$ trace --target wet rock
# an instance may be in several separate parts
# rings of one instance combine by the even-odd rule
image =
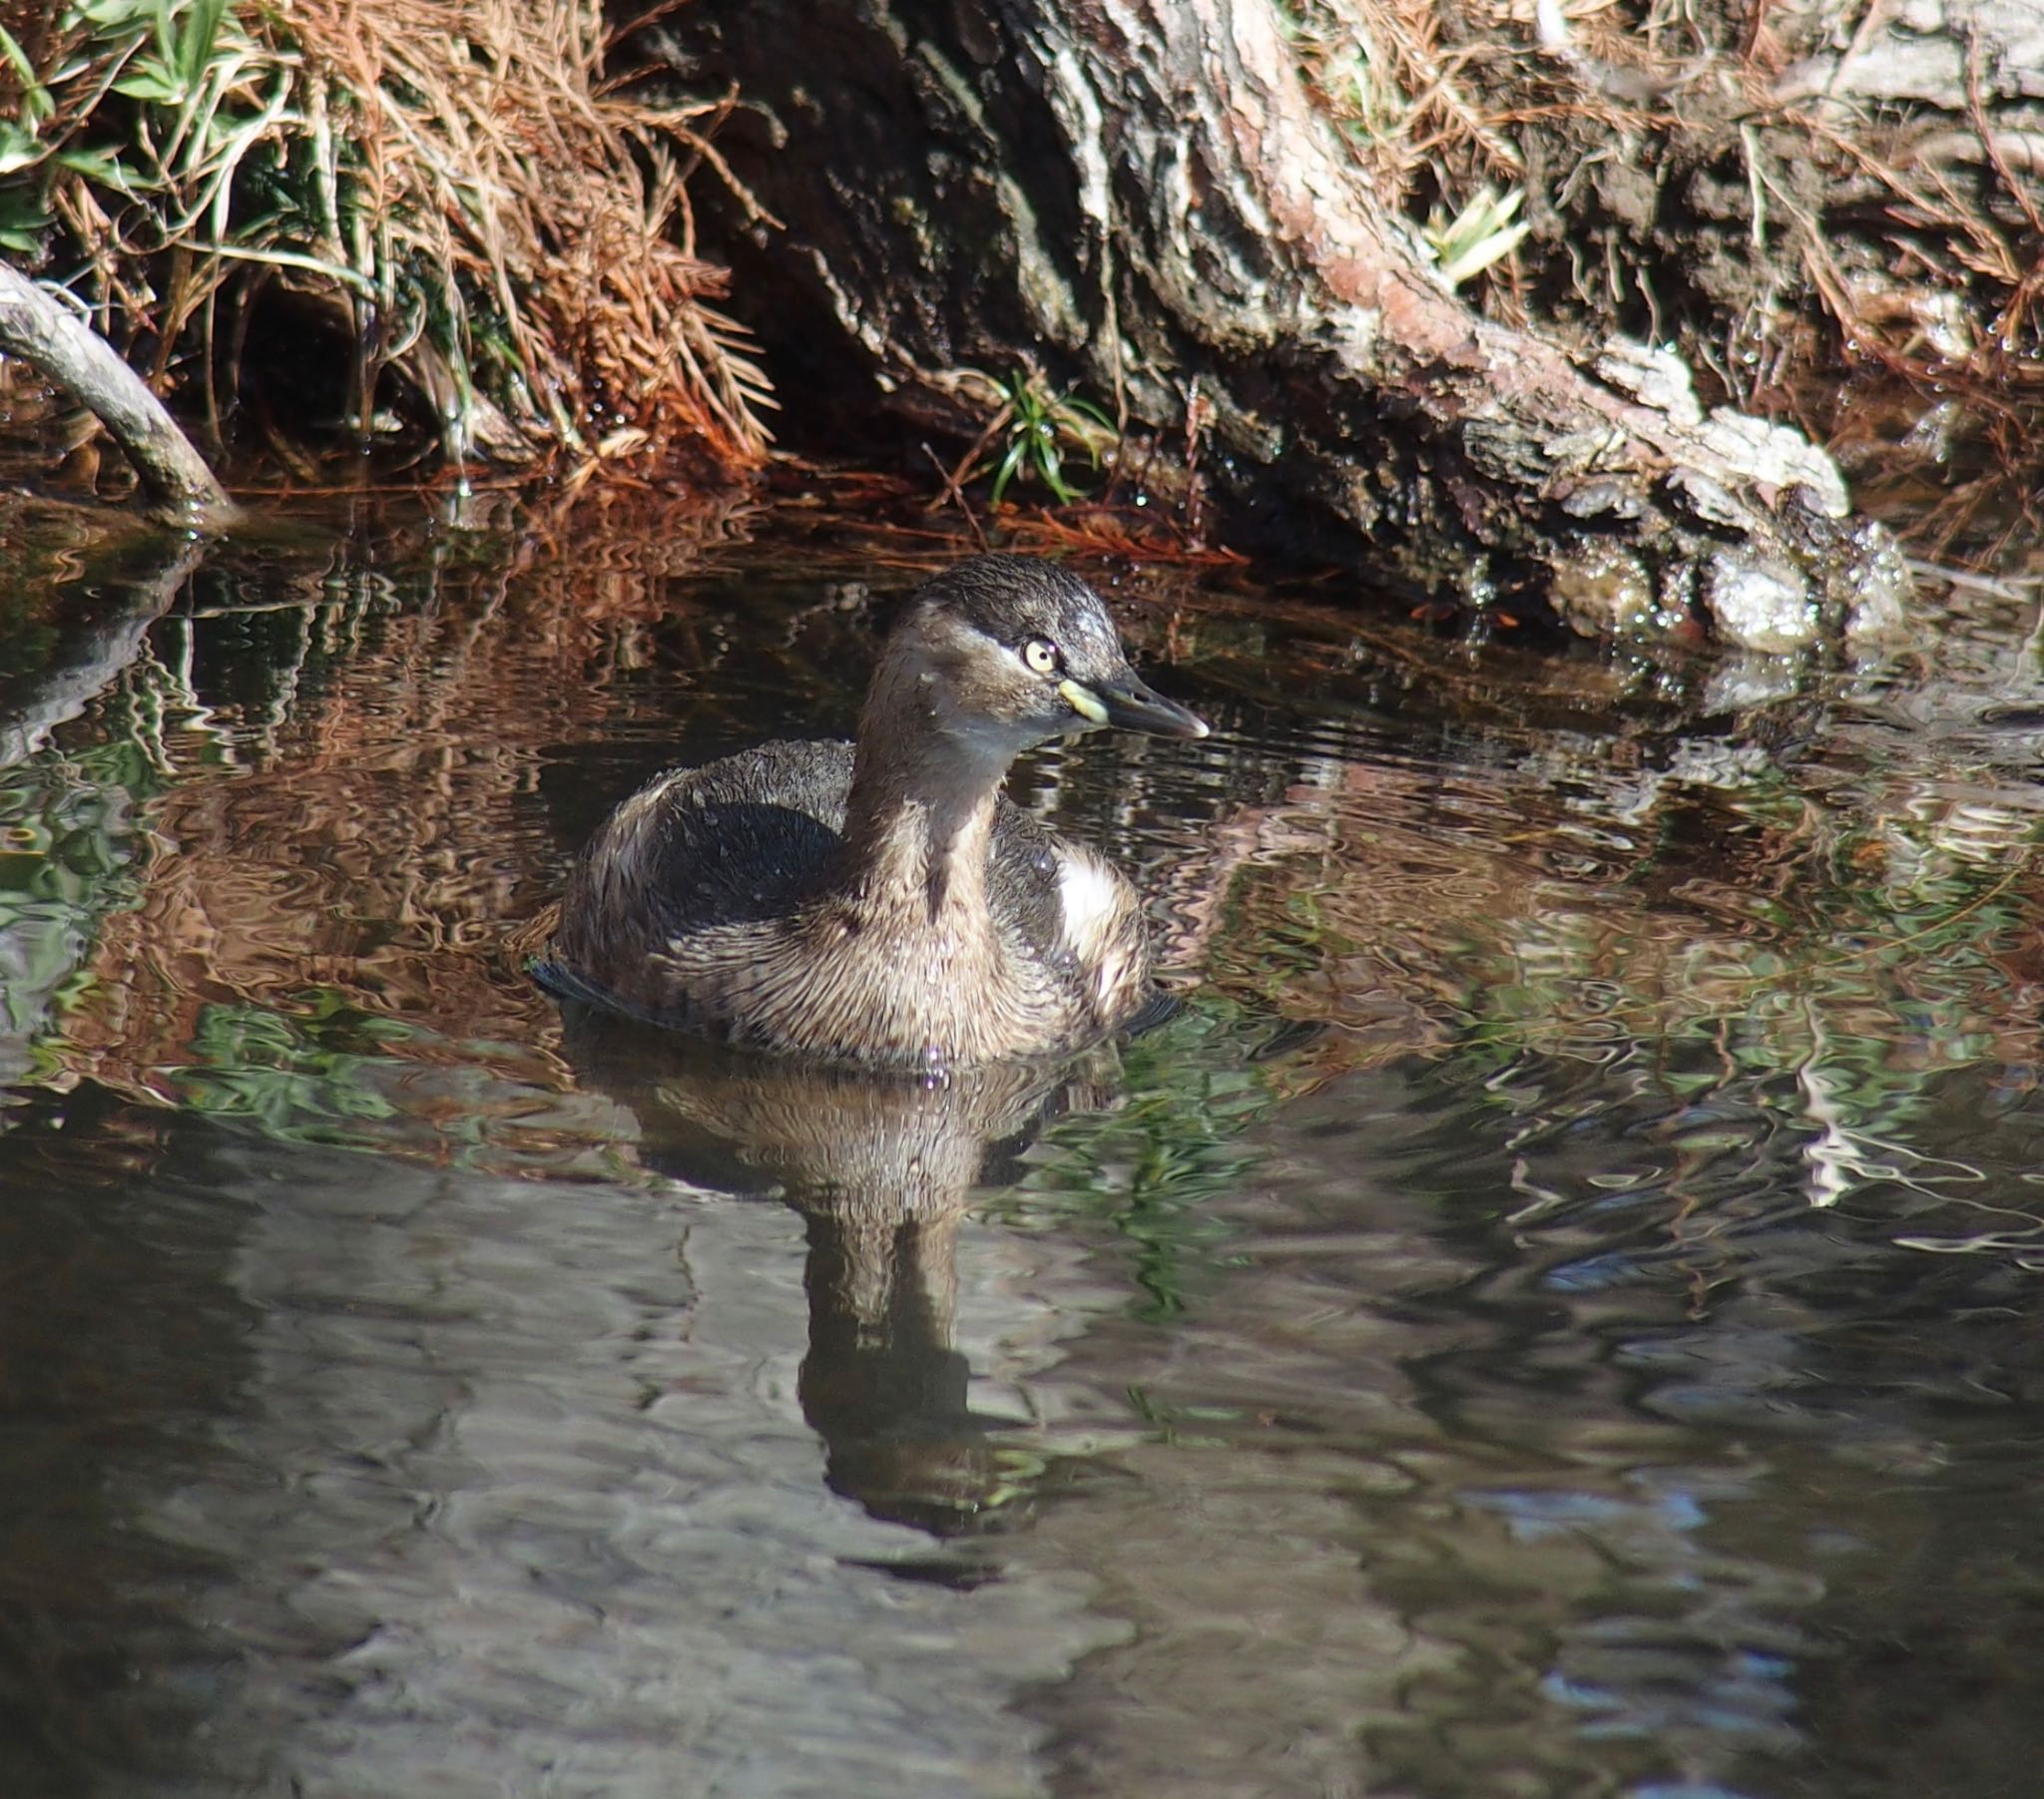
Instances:
[[[1578,635],[1594,639],[1630,638],[1660,623],[1660,613],[1650,573],[1638,554],[1616,543],[1592,539],[1581,543],[1555,562],[1549,595],[1556,614]]]
[[[1702,602],[1720,641],[1742,649],[1778,653],[1800,651],[1813,643],[1817,635],[1817,609],[1807,581],[1791,564],[1727,550],[1713,555],[1703,570]]]
[[[1776,764],[1771,752],[1759,744],[1727,741],[1713,736],[1680,739],[1670,752],[1664,778],[1670,783],[1732,791],[1749,788],[1765,779]],[[1796,672],[1777,659],[1751,658],[1728,664],[1720,672],[1726,694],[1759,690],[1767,700],[1788,696],[1795,690]]]

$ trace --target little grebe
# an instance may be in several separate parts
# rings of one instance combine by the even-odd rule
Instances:
[[[1062,733],[1108,725],[1197,739],[1208,725],[1137,678],[1100,598],[1071,573],[1037,559],[988,554],[960,564],[913,595],[889,634],[862,707],[856,743],[778,741],[658,778],[618,807],[578,858],[539,977],[558,990],[737,1044],[873,1067],[943,1069],[1070,1050],[1130,1022],[1149,998],[1150,959],[1139,904],[1128,879],[1095,852],[1057,836],[1006,800],[1000,786],[1019,752]]]

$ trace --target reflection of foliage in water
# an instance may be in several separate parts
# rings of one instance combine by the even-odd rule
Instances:
[[[499,1166],[615,1170],[615,1120],[567,1095],[547,1045],[554,1009],[495,953],[504,932],[545,895],[557,855],[536,773],[555,744],[592,740],[645,657],[646,621],[679,611],[661,583],[731,529],[732,505],[661,516],[672,526],[641,564],[621,559],[593,597],[584,564],[532,556],[529,519],[487,496],[350,536],[253,532],[247,541],[137,587],[119,560],[68,539],[0,570],[0,728],[12,703],[31,726],[0,737],[0,986],[19,1041],[0,1044],[0,1079],[88,1080],[139,1104],[174,1103],[238,1118],[265,1131]],[[404,1037],[357,1030],[306,985],[317,982],[369,1019],[402,1018]],[[73,841],[94,789],[104,791],[105,844],[88,852]]]
[[[65,755],[45,754],[0,772],[0,1078],[19,1079],[34,1062],[29,1046],[55,1013],[75,1001],[88,980],[81,968],[104,916],[138,901],[140,882],[134,868],[137,806],[157,785],[146,759],[132,742],[115,741]]]
[[[1983,1064],[2030,1080],[2044,936],[2035,871],[2044,820],[2005,776],[1939,761],[1914,744],[1915,760],[1854,770],[1842,788],[1828,769],[1789,770],[1767,758],[1692,764],[1673,775],[1618,774],[1589,754],[1566,769],[1544,766],[1537,789],[1446,770],[1422,786],[1373,769],[1333,795],[1295,792],[1271,835],[1285,846],[1241,881],[1217,969],[1224,984],[1266,1006],[1337,1020],[1401,999],[1434,1033],[1431,1048],[1485,1106],[1509,1113],[1515,1133],[1565,1132],[1576,1071],[1602,1066],[1682,1110],[1704,1102],[1756,1110],[1804,1143],[1808,1198],[1826,1204],[1870,1182],[1899,1178],[1915,1192],[1978,1180],[1974,1171],[1915,1150],[1939,1079]],[[1479,804],[1492,814],[1476,829],[1464,821]]]
[[[396,1110],[382,1090],[390,1080],[389,1064],[374,1053],[376,1047],[411,1035],[401,1022],[367,1016],[336,994],[316,991],[299,996],[305,1009],[287,1013],[252,1005],[215,1004],[203,1007],[190,1046],[196,1062],[178,1072],[176,1086],[180,1102],[199,1112],[248,1120],[283,1140],[362,1145],[377,1140],[354,1122],[389,1120]]]
[[[1901,1130],[1934,1075],[1994,1057],[2015,1019],[2004,1011],[2013,985],[1998,958],[2033,923],[2017,897],[2035,850],[2027,843],[2009,848],[2013,863],[1960,862],[1934,852],[1922,855],[1915,877],[1894,884],[1823,880],[1765,936],[1702,933],[1682,942],[1599,928],[1581,913],[1531,919],[1493,955],[1471,958],[1466,1023],[1459,1050],[1481,1062],[1520,1059],[1529,1053],[1602,1057],[1626,1045],[1706,1043],[1720,1058],[1719,1079],[1791,1076],[1799,1082],[1813,1120],[1855,1132]],[[1860,865],[1846,844],[1835,864],[1849,870]],[[1693,1085],[1713,1078],[1692,1070]]]
[[[2027,1058],[2033,978],[2014,951],[2040,932],[2027,872],[2039,831],[2030,813],[1979,797],[2009,783],[1926,760],[1828,764],[1837,746],[1822,736],[1792,765],[1743,741],[1512,721],[1515,687],[1480,721],[1402,744],[1333,713],[1229,746],[1225,801],[1168,758],[1115,766],[1093,786],[1056,758],[1058,816],[1082,833],[1096,820],[1158,891],[1183,866],[1179,903],[1213,921],[1187,956],[1212,985],[1172,1024],[1130,1047],[1123,1109],[1060,1121],[1001,1209],[1018,1221],[1111,1222],[1154,1311],[1177,1310],[1227,1234],[1213,1214],[1259,1153],[1244,1138],[1293,1089],[1398,1052],[1440,1056],[1526,1126],[1526,1089],[1623,1057],[1682,1103],[1740,1084],[1789,1126],[1830,1141],[1837,1182],[1908,1128],[1937,1073],[1983,1060]],[[671,682],[636,673],[663,664],[718,675],[680,716],[714,747],[758,732],[762,695],[836,703],[855,629],[834,591],[747,583],[752,628],[733,630],[737,599],[612,571],[602,613],[581,581],[505,577],[497,539],[454,531],[407,549],[257,547],[205,567],[94,710],[101,743],[63,757],[49,747],[2,780],[0,807],[23,835],[0,865],[12,1031],[40,1033],[88,954],[101,988],[65,1021],[66,1071],[251,1120],[264,1129],[465,1151],[486,1070],[501,1127],[524,1082],[559,1079],[533,1051],[552,1015],[485,959],[496,934],[546,887],[566,831],[535,792],[541,781],[610,794],[676,741]],[[419,1028],[403,1045],[357,1035],[300,994],[291,958],[316,939],[322,980],[369,1015],[400,1013]],[[1257,1061],[1274,1016],[1335,1025],[1308,1056]],[[1281,654],[1261,623],[1237,674],[1267,691]]]
[[[1213,1199],[1237,1191],[1262,1154],[1245,1134],[1285,1098],[1277,1065],[1259,1066],[1253,1058],[1272,1032],[1232,1002],[1201,995],[1164,1026],[1135,1040],[1124,1050],[1125,1094],[1114,1110],[1077,1114],[1059,1120],[1031,1151],[1023,1178],[991,1201],[992,1216],[1022,1228],[1060,1226],[1087,1219],[1104,1220],[1128,1246],[1134,1279],[1148,1297],[1140,1315],[1163,1318],[1183,1311],[1202,1268],[1215,1266],[1237,1228],[1208,1209]]]
[[[184,774],[234,765],[238,750],[192,685],[201,643],[227,633],[197,632],[194,619],[238,598],[232,573],[203,567],[185,540],[138,535],[89,515],[38,514],[1,519],[11,555],[0,559],[0,1078],[17,1078],[52,1057],[51,1029],[92,1001],[108,977],[92,963],[109,919],[143,906],[152,884],[150,826]],[[298,689],[308,656],[302,641],[293,660],[273,654],[243,658],[246,675],[287,695]],[[260,612],[250,629],[305,628],[309,609]],[[351,591],[346,605],[320,608],[325,624],[360,611]],[[186,605],[169,620],[158,615],[179,594]]]

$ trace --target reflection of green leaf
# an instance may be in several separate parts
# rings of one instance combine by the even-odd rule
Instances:
[[[1471,1080],[1491,1104],[1524,1117],[1524,1093],[1559,1091],[1582,1065],[1637,1061],[1668,1094],[1692,1099],[1742,1083],[1788,1120],[1836,1145],[1904,1136],[1915,1129],[1936,1082],[1952,1070],[2002,1057],[2031,1031],[2006,964],[2038,931],[2037,868],[2044,859],[2044,823],[2022,807],[1984,804],[1811,813],[1807,797],[1777,767],[1736,788],[1660,796],[1660,828],[1607,884],[1545,883],[1538,898],[1487,915],[1452,905],[1436,920],[1415,888],[1411,915],[1380,938],[1382,913],[1354,904],[1347,861],[1252,874],[1233,898],[1214,964],[1231,987],[1277,1003],[1322,987],[1324,970],[1353,958],[1395,965],[1423,996],[1451,1078]],[[1683,890],[1697,879],[1697,823],[1686,815],[1704,807],[1713,836],[1778,846],[1759,871],[1731,884],[1712,878],[1707,909],[1688,911]]]
[[[992,1199],[993,1212],[1010,1224],[1101,1218],[1131,1247],[1136,1281],[1147,1296],[1140,1315],[1165,1318],[1186,1309],[1189,1282],[1226,1259],[1220,1247],[1234,1238],[1235,1226],[1207,1209],[1215,1197],[1238,1190],[1262,1152],[1242,1140],[1278,1103],[1280,1094],[1248,1059],[1268,1032],[1218,996],[1201,995],[1166,1025],[1134,1041],[1123,1053],[1125,1090],[1117,1111],[1074,1115],[1056,1123],[1032,1152],[1030,1170],[1020,1185]]]
[[[77,971],[107,913],[135,903],[134,842],[136,799],[154,787],[124,780],[125,760],[101,745],[67,756],[39,755],[0,772],[0,962],[8,973],[0,985],[0,1037],[20,1043],[44,1032],[78,989]],[[18,634],[5,647],[12,651],[28,641]]]
[[[339,1046],[338,1040],[361,1036],[371,1042],[390,1034],[328,995],[315,995],[312,1011],[297,1017],[252,1005],[212,1005],[202,1011],[190,1045],[198,1063],[179,1072],[179,1085],[184,1102],[198,1112],[253,1120],[271,1133],[290,1140],[347,1140],[344,1121],[392,1118],[395,1109],[372,1083],[379,1060]]]
[[[1241,1408],[1210,1405],[1161,1403],[1142,1387],[1130,1387],[1127,1394],[1132,1411],[1155,1427],[1159,1439],[1181,1449],[1227,1448],[1232,1446],[1232,1438],[1187,1431],[1185,1424],[1236,1425],[1246,1422],[1248,1415]]]

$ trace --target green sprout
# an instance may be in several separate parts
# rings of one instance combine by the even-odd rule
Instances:
[[[1120,441],[1116,426],[1098,406],[1068,393],[1050,393],[1037,372],[1025,369],[996,386],[1004,401],[983,434],[982,443],[1002,443],[997,455],[975,473],[993,475],[991,502],[998,507],[1009,484],[1020,475],[1034,478],[1051,491],[1060,503],[1069,504],[1083,496],[1064,472],[1066,455],[1083,452],[1093,470],[1099,470],[1102,452]]]

